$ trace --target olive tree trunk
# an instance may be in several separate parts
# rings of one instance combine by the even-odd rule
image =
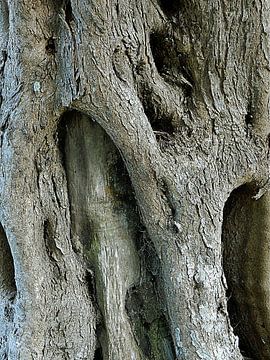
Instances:
[[[19,360],[33,359],[184,360],[270,359],[270,209],[269,176],[270,6],[267,0],[242,1],[130,0],[0,1],[0,312],[0,359]]]

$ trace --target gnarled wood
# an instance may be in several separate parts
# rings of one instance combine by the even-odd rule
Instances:
[[[164,359],[241,359],[241,353],[226,308],[226,283],[223,272],[221,236],[224,204],[233,190],[246,183],[256,183],[258,201],[251,202],[245,211],[255,224],[243,276],[248,279],[259,259],[250,254],[260,243],[259,231],[268,226],[267,211],[261,211],[261,204],[268,209],[267,186],[269,171],[269,8],[267,0],[249,2],[205,1],[80,0],[22,2],[1,0],[0,33],[0,105],[0,182],[1,196],[0,217],[11,251],[16,283],[16,297],[7,301],[14,312],[13,322],[7,316],[2,338],[10,334],[9,344],[3,343],[0,353],[12,359],[84,359],[105,358]],[[242,305],[245,295],[250,322],[254,323],[254,336],[249,340],[260,354],[254,354],[267,360],[269,349],[258,344],[268,333],[267,327],[262,330],[253,316],[261,306],[259,294],[269,293],[265,274],[268,264],[266,249],[260,247],[263,260],[257,268],[262,281],[258,290],[251,280],[250,290],[237,294],[237,301]],[[142,224],[151,260],[141,250],[144,242],[137,232]],[[125,173],[125,179],[118,172],[119,153]],[[266,303],[260,311],[267,321],[269,312]],[[226,231],[228,240],[236,229],[228,225]],[[227,262],[237,271],[238,265],[226,255]],[[152,296],[157,312],[148,304]],[[144,313],[138,313],[138,304]]]

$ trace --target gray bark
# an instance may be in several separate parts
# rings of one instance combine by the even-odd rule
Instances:
[[[0,0],[0,191],[0,300],[1,304],[0,359],[7,359],[184,359],[188,360],[241,359],[248,356],[259,359],[270,359],[269,334],[269,209],[269,48],[269,4],[267,0],[227,1],[102,0],[40,1],[30,2]]]

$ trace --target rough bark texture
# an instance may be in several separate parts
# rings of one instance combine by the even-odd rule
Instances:
[[[248,356],[258,359],[270,359],[269,334],[269,192],[269,64],[270,9],[268,0],[240,1],[117,0],[15,1],[0,0],[0,172],[0,245],[1,359],[136,359],[235,360]]]

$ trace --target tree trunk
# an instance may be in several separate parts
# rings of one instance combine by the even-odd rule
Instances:
[[[269,95],[270,83],[269,22],[270,10],[267,0],[242,1],[114,0],[70,0],[55,2],[48,0],[29,2],[0,0],[0,147],[1,190],[0,223],[0,300],[1,304],[0,359],[54,359],[208,360],[253,358],[270,360],[269,249]]]

